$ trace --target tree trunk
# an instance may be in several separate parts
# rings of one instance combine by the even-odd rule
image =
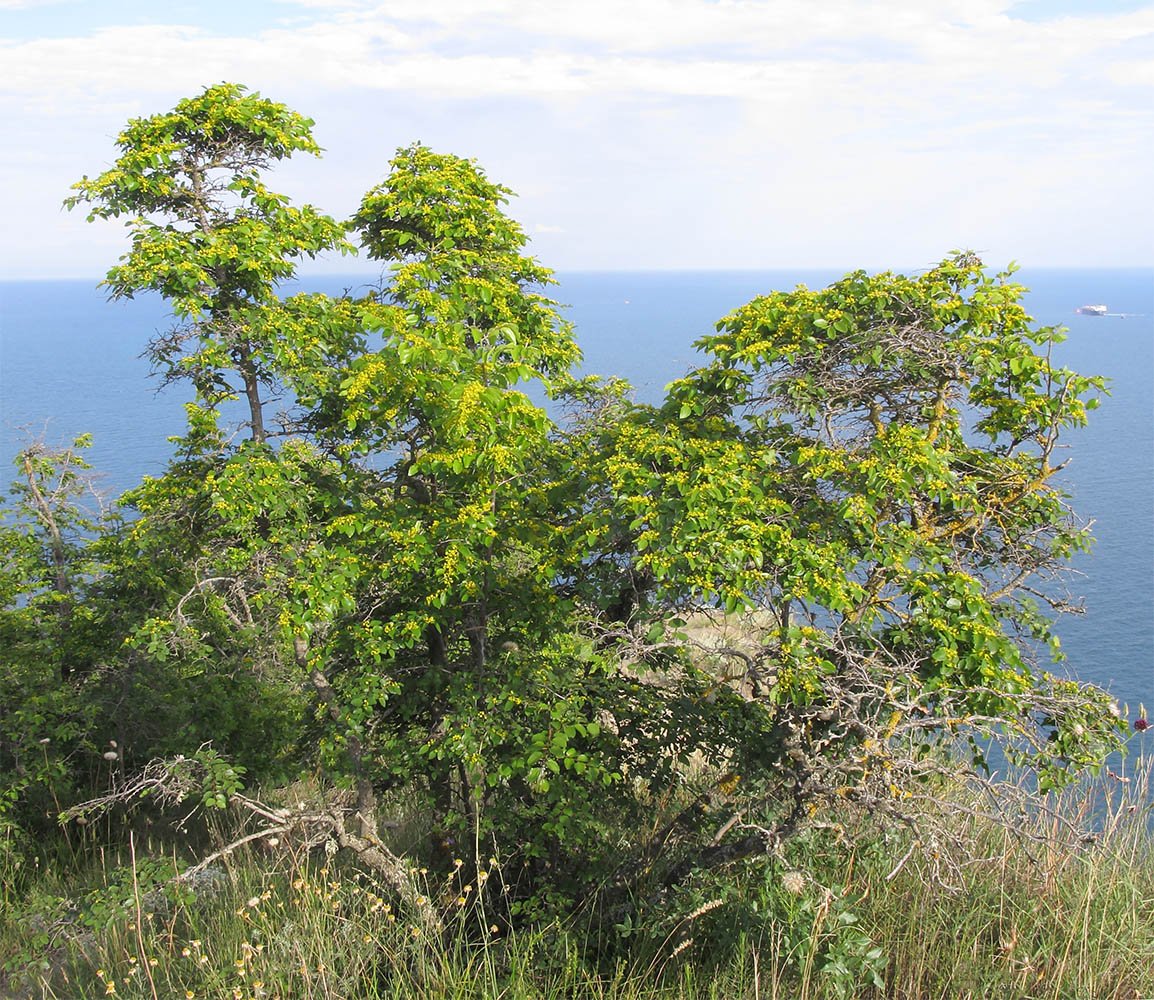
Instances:
[[[251,431],[251,440],[256,443],[263,444],[267,438],[263,417],[263,402],[260,395],[260,385],[256,370],[251,360],[248,348],[244,345],[240,352],[240,359],[239,369],[243,379],[245,395],[248,403],[250,414],[249,424]]]

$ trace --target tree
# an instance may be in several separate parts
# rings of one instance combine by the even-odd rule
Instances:
[[[926,828],[949,803],[935,795],[935,780],[960,771],[955,748],[965,740],[978,773],[1000,759],[998,748],[1037,773],[1042,789],[1060,783],[1117,747],[1119,729],[1104,692],[1051,675],[1031,665],[1038,646],[1058,652],[1049,615],[1071,607],[1057,583],[1067,557],[1090,542],[1057,486],[1059,432],[1083,423],[1103,382],[1051,366],[1047,349],[1061,333],[1033,327],[1007,274],[987,276],[976,256],[959,253],[919,277],[855,272],[821,292],[799,289],[762,296],[726,317],[699,345],[710,361],[671,386],[664,406],[625,420],[595,477],[612,483],[612,501],[586,511],[586,524],[619,559],[627,536],[630,579],[646,582],[633,607],[632,636],[664,624],[675,608],[718,622],[740,620],[737,639],[697,642],[717,673],[741,687],[746,704],[715,751],[745,786],[744,803],[734,814],[741,836],[689,852],[665,876],[675,882],[693,867],[763,851],[816,816],[838,823],[855,810]],[[683,633],[668,642],[684,652],[695,644]]]
[[[87,599],[90,582],[102,569],[87,541],[108,527],[100,502],[87,476],[89,467],[82,456],[91,439],[83,435],[66,448],[53,449],[40,442],[29,444],[16,457],[17,476],[0,506],[0,809],[1,857],[9,848],[13,833],[29,834],[42,825],[46,806],[68,800],[83,767],[68,764],[80,748],[91,750],[90,733],[94,715],[89,674],[95,665],[92,611]]]
[[[523,840],[530,865],[551,864],[563,829],[595,826],[589,793],[621,778],[583,743],[617,738],[598,724],[598,709],[577,698],[559,703],[556,691],[572,689],[571,663],[587,644],[570,626],[573,608],[555,592],[557,537],[549,506],[552,422],[518,387],[537,380],[549,393],[579,355],[569,329],[537,287],[549,282],[549,272],[521,253],[526,237],[498,207],[508,194],[470,162],[415,146],[398,152],[387,182],[368,194],[354,222],[373,257],[396,264],[387,287],[360,301],[309,296],[275,301],[272,280],[288,272],[277,257],[258,262],[264,282],[251,283],[238,240],[217,251],[234,226],[222,207],[171,240],[146,221],[125,263],[108,275],[115,290],[153,287],[172,298],[176,312],[198,316],[199,352],[177,364],[196,373],[201,401],[190,407],[190,429],[168,474],[135,490],[129,500],[140,514],[121,564],[168,576],[130,632],[127,645],[146,663],[180,674],[216,660],[218,674],[235,677],[241,664],[276,682],[290,675],[313,696],[318,715],[300,736],[298,751],[305,760],[319,752],[334,781],[353,783],[358,830],[375,837],[377,793],[414,782],[432,795],[439,842],[498,832],[503,843]],[[249,100],[235,88],[218,88],[121,136],[124,162],[150,164],[153,131],[171,136],[170,161],[197,164],[216,146],[215,120],[249,120]],[[284,383],[296,399],[295,436],[265,448],[257,406],[250,408],[253,442],[231,450],[215,427],[216,390],[231,359],[246,384]],[[213,266],[189,286],[151,267],[153,243],[162,242],[175,270],[209,244]],[[116,173],[80,187],[114,214],[121,188],[135,185]],[[550,786],[556,756],[591,779],[579,784],[580,809],[565,783]],[[242,191],[260,191],[263,147],[248,141]],[[544,817],[543,834],[525,837],[527,810]],[[190,197],[149,206],[180,214]],[[192,204],[205,185],[189,180]],[[275,105],[276,120],[299,121]],[[240,353],[221,352],[242,337]],[[268,228],[286,224],[273,213]]]
[[[344,509],[298,564],[291,615],[294,644],[327,691],[339,741],[358,759],[353,768],[379,788],[416,784],[429,792],[437,840],[473,864],[493,839],[515,854],[509,873],[524,865],[524,894],[540,889],[539,875],[561,849],[590,850],[601,822],[591,804],[620,783],[615,733],[601,727],[603,673],[576,625],[575,608],[555,586],[567,544],[557,531],[553,494],[568,489],[556,476],[554,423],[521,389],[532,382],[555,395],[579,355],[569,327],[539,289],[551,281],[550,272],[523,254],[525,235],[499,208],[509,192],[487,180],[475,163],[415,146],[398,151],[386,182],[368,193],[353,221],[371,257],[393,265],[388,285],[360,306],[366,342],[380,345],[340,366],[303,424],[338,461]],[[552,781],[565,768],[574,780]]]
[[[197,395],[187,406],[189,427],[165,476],[147,480],[121,500],[125,510],[135,515],[132,530],[117,538],[100,590],[120,632],[121,724],[134,734],[137,749],[170,752],[177,730],[194,739],[210,733],[258,776],[281,767],[296,754],[272,738],[300,709],[289,692],[300,685],[292,655],[276,643],[276,608],[260,607],[268,560],[285,554],[284,540],[271,537],[293,487],[252,491],[249,498],[258,544],[249,545],[218,495],[219,485],[271,465],[270,483],[324,475],[322,457],[297,443],[283,449],[272,449],[266,407],[290,377],[303,392],[333,358],[357,349],[357,330],[340,306],[321,296],[300,295],[283,302],[277,292],[294,277],[297,261],[331,250],[350,251],[342,226],[310,206],[295,207],[265,184],[267,169],[297,152],[319,155],[310,120],[235,84],[225,83],[178,103],[172,111],[130,121],[117,140],[120,154],[113,168],[77,183],[67,206],[90,205],[89,221],[128,216],[131,248],[105,278],[114,298],[156,291],[171,304],[177,326],[150,346],[150,355],[167,382],[190,381]],[[236,447],[221,429],[218,406],[239,397],[245,401],[249,439]]]
[[[170,471],[131,495],[139,517],[116,553],[115,587],[141,589],[122,644],[150,669],[173,664],[207,678],[259,677],[246,693],[312,710],[269,756],[322,765],[330,781],[356,789],[309,816],[348,816],[342,842],[378,845],[381,793],[403,788],[428,800],[435,863],[476,866],[493,850],[506,856],[507,917],[599,901],[614,915],[630,900],[661,899],[692,876],[768,852],[809,823],[843,823],[850,811],[928,830],[951,801],[938,793],[966,745],[978,780],[997,743],[1050,787],[1116,746],[1118,730],[1103,693],[1049,675],[1031,661],[1036,648],[1053,642],[1048,615],[1068,607],[1053,585],[1068,555],[1089,542],[1056,489],[1058,433],[1083,421],[1102,382],[1052,367],[1045,351],[1058,332],[1033,328],[1007,275],[989,277],[973,255],[955,255],[920,277],[855,272],[825,290],[767,294],[733,313],[699,344],[707,363],[672,385],[662,407],[632,405],[622,383],[572,379],[579,353],[570,328],[544,290],[552,275],[525,253],[526,236],[501,208],[509,194],[470,160],[404,147],[350,222],[370,257],[390,265],[389,279],[364,299],[274,295],[298,258],[341,243],[336,225],[310,209],[292,210],[264,188],[260,170],[296,149],[313,151],[307,120],[227,84],[126,130],[118,168],[78,187],[100,216],[135,212],[133,249],[108,278],[116,295],[158,289],[190,323],[195,350],[157,347],[172,376],[189,373],[200,395]],[[234,449],[221,435],[213,406],[234,391],[247,396],[252,440]],[[265,440],[262,389],[281,383],[297,402],[280,442]],[[234,736],[227,711],[204,723]]]
[[[261,174],[273,163],[298,152],[321,153],[311,134],[312,121],[235,84],[221,84],[180,102],[171,112],[130,121],[116,141],[121,153],[114,167],[93,179],[83,178],[65,205],[91,204],[89,220],[130,216],[131,250],[105,279],[113,297],[129,297],[141,291],[156,291],[172,303],[176,317],[187,324],[154,342],[149,352],[167,380],[188,379],[211,407],[241,393],[247,402],[251,440],[260,443],[267,437],[263,408],[277,379],[273,358],[278,331],[267,325],[262,309],[275,303],[277,286],[294,276],[296,260],[333,249],[347,250],[339,224],[307,205],[297,209],[265,185]]]

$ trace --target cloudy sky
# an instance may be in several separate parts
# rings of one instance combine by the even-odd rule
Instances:
[[[98,277],[124,248],[122,230],[59,210],[71,182],[104,169],[115,156],[114,137],[127,118],[158,112],[215,82],[238,81],[313,118],[326,155],[279,167],[272,186],[341,218],[383,177],[394,149],[419,139],[439,150],[477,158],[491,176],[519,193],[510,210],[532,236],[534,253],[555,269],[846,267],[919,267],[955,248],[975,248],[992,264],[1105,266],[1154,263],[1154,3],[1149,0],[385,0],[0,0],[0,193],[6,237],[0,245],[0,277]],[[375,265],[339,260],[328,270],[373,270]]]

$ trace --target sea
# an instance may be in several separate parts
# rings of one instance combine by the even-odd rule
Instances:
[[[1081,372],[1106,376],[1110,390],[1087,427],[1066,434],[1062,484],[1079,516],[1093,524],[1094,550],[1075,559],[1068,590],[1083,601],[1084,614],[1064,616],[1057,629],[1067,658],[1057,669],[1108,689],[1132,721],[1154,705],[1154,268],[1021,270],[1014,278],[1030,289],[1024,302],[1039,325],[1067,327],[1067,339],[1055,348],[1055,361]],[[141,354],[150,338],[174,325],[162,301],[152,296],[110,303],[94,281],[0,281],[0,483],[12,480],[14,455],[31,439],[58,446],[89,432],[94,442],[86,457],[99,473],[101,490],[112,496],[163,470],[171,448],[168,437],[182,432],[187,388],[161,388]],[[693,346],[723,315],[757,295],[802,284],[819,289],[842,275],[840,270],[563,272],[553,293],[575,325],[585,372],[628,378],[643,403],[660,400],[665,385],[702,361]],[[363,289],[377,281],[373,275],[310,278],[301,288],[335,294]],[[1080,315],[1075,310],[1085,304],[1107,304],[1107,316]],[[1154,743],[1154,730],[1131,738]]]

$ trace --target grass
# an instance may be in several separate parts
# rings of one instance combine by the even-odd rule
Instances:
[[[157,847],[134,838],[121,855],[57,852],[3,878],[0,958],[8,972],[0,996],[71,1000],[106,997],[316,1000],[437,997],[594,998],[633,1000],[710,997],[795,1000],[982,998],[1005,1000],[1133,1000],[1154,997],[1154,839],[1151,832],[1151,771],[1148,760],[1128,786],[1087,784],[1057,803],[1063,814],[1097,826],[1095,842],[1061,846],[1052,817],[1042,814],[1028,821],[1035,838],[1019,839],[975,815],[958,818],[976,853],[956,874],[956,884],[946,887],[931,877],[932,859],[917,853],[894,875],[910,840],[812,838],[792,844],[783,862],[750,864],[719,888],[699,885],[700,901],[643,932],[598,946],[585,925],[557,923],[517,930],[491,919],[458,869],[425,887],[447,916],[448,933],[432,938],[372,878],[319,851],[233,855],[218,880],[199,894],[157,890],[172,867]],[[484,875],[499,881],[498,865]]]
[[[1064,797],[1059,812],[1094,821],[1100,832],[1094,841],[1060,847],[1054,820],[1039,816],[1032,823],[1038,841],[1024,841],[978,819],[966,820],[976,850],[973,860],[961,870],[961,882],[950,892],[927,879],[923,863],[905,870],[892,883],[879,882],[874,871],[868,887],[875,897],[865,916],[870,934],[886,945],[889,962],[886,996],[899,1000],[929,997],[974,998],[1053,998],[1057,1000],[1131,1000],[1154,997],[1154,841],[1151,830],[1150,768],[1146,765],[1139,785],[1103,804],[1100,785],[1089,785]]]

